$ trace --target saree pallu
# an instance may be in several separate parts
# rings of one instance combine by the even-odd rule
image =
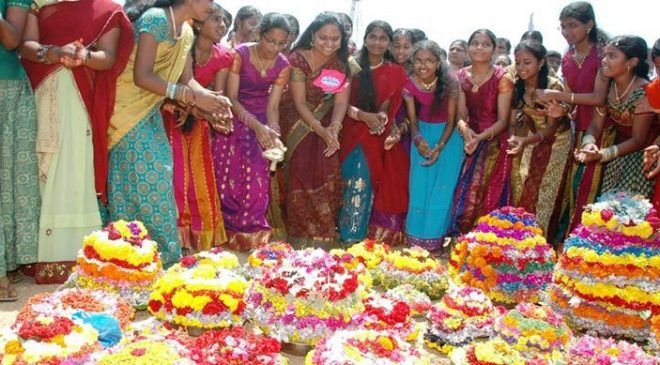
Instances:
[[[172,184],[173,158],[160,111],[164,97],[140,88],[133,82],[133,72],[137,47],[134,48],[127,67],[117,81],[117,98],[113,115],[110,124],[108,140],[110,145],[109,162],[109,211],[111,220],[125,219],[142,221],[152,237],[158,244],[163,267],[167,268],[178,261],[181,255],[181,246],[178,238],[176,225],[177,213]],[[182,74],[193,40],[192,28],[185,22],[182,27],[182,35],[174,44],[167,41],[158,43],[153,70],[156,75],[169,82],[176,83]]]
[[[407,79],[405,71],[400,65],[388,63],[370,71],[376,93],[373,104],[377,110],[382,110],[383,104],[388,103],[385,111],[390,121],[381,135],[372,135],[365,123],[346,116],[340,139],[339,157],[342,164],[342,178],[344,182],[343,204],[338,223],[341,240],[345,242],[357,242],[367,237],[393,245],[401,245],[404,240],[404,222],[408,204],[408,189],[409,157],[402,144],[396,144],[389,150],[385,150],[384,143],[392,127],[403,100],[403,87]],[[354,76],[352,84],[351,101],[353,105],[357,104],[359,86],[359,76]],[[356,62],[353,67],[359,69]]]
[[[511,183],[510,178],[512,163],[512,158],[506,154],[508,133],[504,132],[491,140],[481,141],[473,154],[467,157],[464,162],[463,170],[457,184],[452,211],[452,221],[449,234],[457,235],[466,233],[472,229],[478,218],[496,209],[510,204],[511,196]]]
[[[646,179],[643,169],[643,150],[639,150],[623,156],[618,157],[611,161],[604,164],[604,170],[601,188],[601,193],[614,192],[627,192],[633,195],[642,195],[651,200],[655,186],[655,180]]]
[[[7,271],[13,271],[20,265],[31,264],[38,261],[37,255],[41,198],[39,188],[37,158],[35,148],[37,129],[37,117],[33,92],[27,79],[24,75],[22,79],[10,80],[0,80],[0,114],[2,118],[0,126],[0,277],[6,276]]]
[[[512,173],[512,186],[521,188],[514,188],[513,205],[524,208],[529,212],[535,214],[539,225],[547,237],[554,237],[560,207],[563,197],[563,192],[574,145],[572,131],[567,124],[564,128],[560,127],[554,136],[534,145],[527,145],[518,161],[514,162],[514,167]]]
[[[569,164],[566,183],[560,210],[559,221],[556,232],[554,236],[550,236],[552,243],[558,243],[563,241],[570,232],[580,224],[583,209],[586,205],[594,202],[598,194],[601,183],[602,168],[602,164],[583,164],[578,162],[571,156],[569,156]],[[602,148],[606,148],[614,144],[615,134],[614,128],[610,126],[604,129],[601,138],[596,142]],[[575,131],[575,146],[579,146],[585,133],[580,131]]]
[[[458,131],[454,130],[440,154],[437,161],[432,165],[428,166],[421,165],[427,161],[419,152],[416,147],[412,147],[410,173],[410,200],[406,223],[406,243],[411,246],[420,246],[430,251],[440,250],[444,242],[444,237],[450,224],[452,203],[457,182],[460,175],[464,156],[463,150],[464,146],[463,140]],[[419,130],[425,141],[439,141],[447,125],[446,123],[429,123],[418,121]]]

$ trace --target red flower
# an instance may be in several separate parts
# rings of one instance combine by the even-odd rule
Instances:
[[[131,355],[136,356],[134,357],[139,357],[143,356],[146,352],[146,349],[144,348],[137,348],[131,351]]]
[[[652,227],[656,230],[660,229],[660,218],[654,215],[649,215],[647,218],[647,220]]]
[[[158,312],[162,306],[163,304],[162,302],[155,300],[150,300],[148,305],[149,305],[150,310],[153,312]]]
[[[221,313],[226,310],[228,309],[222,302],[215,300],[206,305],[202,310],[202,313],[206,315],[215,315]]]
[[[181,263],[183,267],[189,268],[193,266],[197,263],[197,259],[193,256],[185,256],[181,258]]]
[[[607,222],[608,221],[614,216],[614,212],[608,209],[602,209],[600,213],[602,219]]]

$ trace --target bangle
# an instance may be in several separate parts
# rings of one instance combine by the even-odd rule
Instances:
[[[605,163],[610,161],[614,159],[618,156],[618,149],[616,145],[607,148],[600,151],[601,155],[601,163]]]
[[[175,86],[173,83],[169,82],[168,82],[166,90],[166,98],[170,99],[174,99],[175,90]]]
[[[245,108],[238,116],[238,120],[244,124],[245,126],[250,127],[250,123],[252,120],[257,118]]]
[[[596,144],[596,140],[594,136],[587,134],[586,134],[582,137],[581,146],[582,147],[583,147],[588,144]]]
[[[191,106],[195,106],[196,104],[196,95],[193,89],[191,87],[190,90],[192,96],[192,100],[190,104]]]
[[[53,47],[50,45],[40,45],[38,49],[37,48],[36,56],[39,62],[44,63],[50,63],[47,59],[47,55],[48,51]]]
[[[419,132],[415,132],[412,136],[412,139],[415,144],[419,143],[421,141],[422,137],[422,136]]]
[[[494,138],[494,134],[492,130],[492,128],[488,128],[488,129],[490,136],[488,139],[489,141],[493,139]]]
[[[541,138],[540,139],[538,142],[539,143],[543,142],[544,138],[543,134],[539,131],[537,131],[536,134],[537,135]]]
[[[574,104],[574,98],[575,94],[573,93],[571,93],[571,99],[570,103],[573,104]]]
[[[595,107],[595,111],[601,116],[604,117],[605,115],[605,113],[600,111],[600,107]]]
[[[335,121],[331,122],[330,127],[333,127],[337,129],[337,131],[342,131],[340,130],[344,127],[343,126],[342,122],[337,120],[338,121]],[[335,126],[337,127],[334,127]]]
[[[91,50],[90,52],[89,48],[85,48],[85,49],[87,52],[86,51],[86,55],[82,63],[85,64],[91,59]]]
[[[349,117],[357,121],[359,121],[359,116],[358,118],[359,113],[359,109],[358,108],[351,105],[348,109],[348,113],[347,113]]]

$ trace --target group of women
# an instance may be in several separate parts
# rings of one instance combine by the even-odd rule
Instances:
[[[478,217],[504,205],[517,205],[535,213],[550,242],[559,242],[578,223],[582,205],[592,202],[601,191],[624,190],[652,197],[659,155],[654,124],[658,87],[649,86],[646,42],[635,36],[602,39],[591,4],[574,2],[560,12],[561,29],[570,47],[562,62],[563,83],[549,68],[542,43],[525,39],[514,48],[515,64],[506,69],[493,64],[498,39],[487,29],[476,30],[467,41],[453,41],[448,54],[435,42],[421,38],[419,30],[393,29],[386,21],[373,21],[366,29],[360,50],[350,40],[352,25],[347,15],[321,12],[301,34],[294,16],[276,13],[262,14],[252,6],[239,9],[225,44],[220,44],[232,23],[230,14],[210,0],[138,0],[122,8],[111,1],[1,0],[0,109],[4,114],[0,130],[0,209],[0,301],[17,299],[11,283],[21,278],[16,268],[29,263],[38,283],[64,281],[84,235],[106,222],[121,219],[143,221],[157,243],[165,267],[177,262],[182,253],[224,244],[232,250],[247,250],[273,239],[284,239],[297,246],[329,247],[371,238],[395,244],[407,243],[438,251],[453,236],[470,231]],[[90,26],[74,33],[65,24],[90,18]]]

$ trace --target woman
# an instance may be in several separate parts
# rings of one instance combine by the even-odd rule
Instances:
[[[463,40],[454,40],[450,45],[448,59],[451,72],[457,72],[464,67],[468,66],[470,63],[468,55],[468,44]]]
[[[31,1],[0,2],[0,88],[0,114],[2,118],[0,122],[0,164],[0,302],[14,301],[18,299],[16,291],[12,285],[22,278],[17,270],[19,266],[37,262],[37,249],[39,214],[41,201],[38,186],[38,170],[35,146],[37,131],[37,118],[34,97],[27,77],[18,57],[16,49],[20,44]]]
[[[357,47],[355,43],[352,39],[353,29],[353,20],[348,14],[339,12],[338,14],[343,23],[346,35],[348,39],[349,54],[352,55],[357,52]]]
[[[660,210],[660,184],[657,183],[657,176],[660,171],[660,137],[655,140],[653,144],[648,147],[644,150],[644,170],[649,172],[647,174],[647,179],[652,179],[656,181],[654,194],[652,202],[656,210]],[[657,114],[660,114],[660,38],[654,44],[651,52],[651,56],[656,70],[656,78],[646,86],[646,93],[650,106],[654,109]]]
[[[570,107],[566,104],[551,103],[546,107],[535,102],[534,97],[536,88],[559,90],[563,90],[563,85],[555,78],[550,75],[550,68],[545,59],[546,49],[542,44],[532,40],[526,40],[517,45],[514,51],[516,72],[515,88],[512,105],[511,122],[516,127],[520,128],[524,133],[510,137],[508,154],[518,156],[514,161],[512,174],[513,204],[524,208],[529,212],[536,214],[538,223],[547,237],[553,237],[557,216],[561,203],[564,183],[573,143],[570,121],[565,117]]]
[[[458,76],[461,89],[459,97],[459,119],[457,127],[464,140],[464,151],[469,155],[465,161],[461,175],[458,182],[453,205],[451,230],[452,234],[465,233],[471,229],[478,218],[502,206],[510,204],[511,191],[510,186],[511,158],[506,154],[510,111],[513,86],[504,69],[492,65],[492,59],[495,51],[496,37],[492,32],[486,29],[481,29],[473,32],[468,41],[469,53],[472,65],[458,71]]]
[[[282,147],[279,137],[279,106],[283,89],[288,82],[289,72],[288,61],[281,51],[287,47],[290,30],[288,22],[283,15],[276,13],[269,13],[262,18],[259,27],[257,43],[249,43],[238,46],[233,52],[233,64],[228,78],[226,91],[231,101],[234,115],[233,132],[228,135],[216,134],[213,145],[217,181],[222,203],[222,210],[229,241],[229,248],[233,250],[246,251],[270,241],[271,232],[266,217],[269,200],[270,181],[269,170],[269,161],[262,156],[262,151]]]
[[[363,47],[351,61],[357,71],[353,76],[352,84],[351,105],[344,121],[340,142],[340,157],[344,189],[342,208],[339,217],[339,229],[341,241],[348,243],[357,242],[367,237],[394,245],[403,244],[403,225],[407,211],[408,197],[408,176],[409,163],[406,151],[398,144],[391,144],[385,149],[385,139],[395,127],[394,118],[402,103],[402,91],[407,77],[404,68],[392,62],[392,56],[388,48],[393,38],[393,31],[389,24],[383,21],[373,21],[367,27],[363,41]]]
[[[39,123],[36,147],[39,161],[39,174],[42,196],[38,256],[35,275],[36,283],[56,283],[65,281],[79,250],[84,236],[101,227],[102,222],[97,201],[97,193],[102,202],[106,202],[107,162],[107,129],[115,98],[115,80],[126,65],[132,44],[130,24],[120,6],[110,0],[94,1],[85,0],[64,2],[44,0],[35,2],[28,17],[21,52],[23,62],[35,92]],[[70,28],[81,19],[88,19],[85,27]]]
[[[654,181],[646,179],[643,172],[643,149],[655,139],[657,132],[651,128],[656,116],[647,99],[645,88],[648,83],[647,77],[650,68],[647,59],[647,44],[642,38],[635,36],[620,36],[611,40],[603,49],[603,75],[611,79],[606,108],[597,108],[591,123],[581,141],[581,147],[574,156],[582,164],[600,164],[605,166],[601,188],[602,193],[623,191],[651,198],[654,186]],[[603,133],[605,122],[609,116],[613,122],[616,132],[615,144],[609,147],[598,146],[597,142]]]
[[[413,74],[413,65],[411,61],[411,57],[415,42],[413,34],[410,30],[402,28],[394,30],[393,39],[390,48],[390,52],[392,53],[394,62],[402,66],[408,74]]]
[[[608,80],[599,73],[603,36],[596,23],[594,10],[588,2],[581,1],[572,3],[563,8],[560,14],[561,31],[570,48],[563,58],[561,68],[566,90],[548,90],[538,93],[540,101],[546,102],[553,100],[578,105],[572,115],[574,123],[576,144],[581,141],[593,117],[594,105],[604,105]],[[560,219],[557,231],[550,241],[561,242],[580,223],[583,207],[595,201],[600,186],[602,169],[600,164],[581,164],[571,159],[564,197],[561,207]],[[601,146],[608,146],[613,142],[614,134],[609,121],[605,124],[601,139],[597,143]]]
[[[348,42],[342,22],[336,13],[325,12],[318,15],[301,36],[289,57],[291,72],[289,87],[291,98],[282,102],[281,117],[282,136],[288,150],[285,162],[286,190],[285,223],[290,242],[297,246],[333,246],[337,238],[336,222],[341,200],[341,181],[339,161],[336,153],[339,149],[338,134],[348,106],[350,87],[350,72],[348,68]]]
[[[463,140],[455,129],[458,92],[458,82],[456,78],[441,61],[440,45],[432,41],[423,41],[416,44],[412,57],[414,72],[404,87],[404,97],[411,125],[415,147],[411,153],[409,210],[406,221],[406,243],[411,246],[418,245],[430,251],[435,251],[441,248],[450,220],[451,207],[455,188],[461,170],[463,159]]]
[[[139,2],[127,5],[129,18],[134,22],[133,26],[136,45],[132,50],[128,64],[117,81],[117,98],[109,129],[109,211],[111,220],[139,220],[144,223],[151,236],[158,244],[161,259],[165,268],[177,262],[181,254],[181,245],[178,239],[176,225],[177,214],[172,185],[173,157],[164,127],[160,107],[166,97],[188,105],[194,105],[220,119],[230,102],[217,93],[205,89],[193,79],[191,49],[193,41],[193,32],[187,20],[192,18],[203,23],[209,16],[210,0],[159,0],[154,3]]]
[[[243,6],[238,11],[235,16],[233,28],[229,33],[228,46],[232,49],[241,44],[251,42],[255,42],[257,38],[257,31],[262,15],[260,11],[253,6]]]
[[[195,252],[209,249],[214,246],[218,246],[227,240],[221,212],[220,198],[217,189],[211,145],[212,128],[221,133],[226,132],[220,124],[208,121],[198,110],[187,110],[188,108],[173,108],[174,104],[166,104],[163,108],[163,118],[172,149],[174,165],[173,178],[174,196],[179,214],[177,222],[179,237],[184,251]],[[195,79],[201,86],[218,91],[224,91],[225,82],[232,63],[232,58],[228,51],[218,44],[226,31],[223,8],[213,2],[211,14],[205,22],[193,21],[193,30],[196,35],[192,48],[192,66]]]

